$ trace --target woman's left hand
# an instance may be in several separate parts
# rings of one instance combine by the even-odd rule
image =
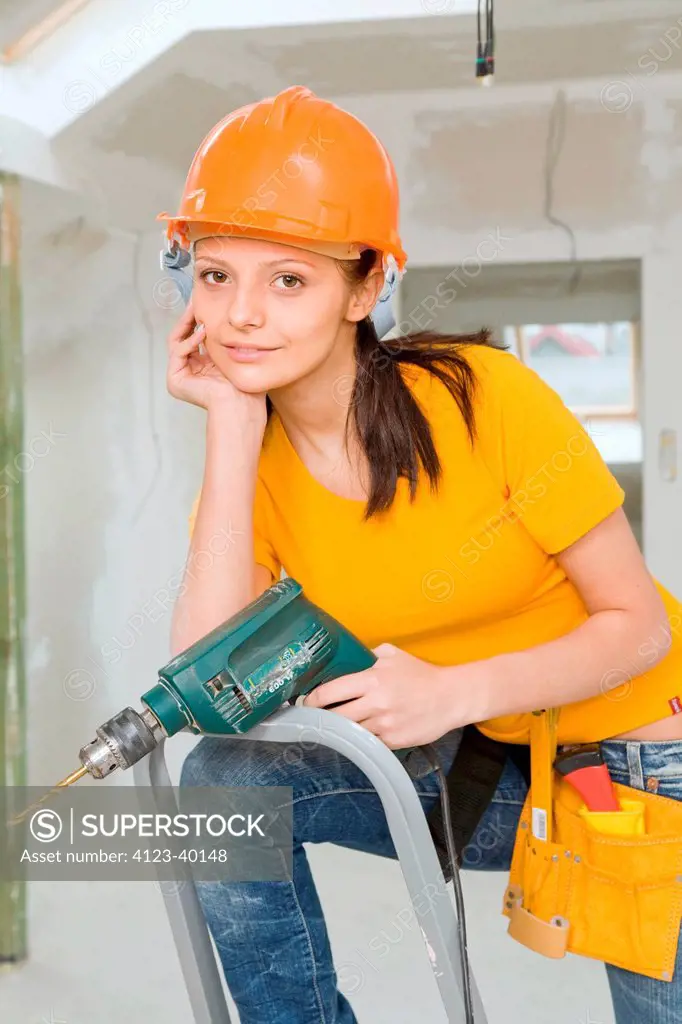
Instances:
[[[385,643],[373,649],[378,661],[368,669],[342,676],[322,684],[309,693],[302,702],[304,706],[322,708],[340,701],[348,702],[331,710],[365,727],[378,737],[391,749],[407,748],[435,741],[451,729],[450,720],[456,717],[454,706],[455,690],[450,679],[446,678],[444,669],[413,656],[391,644]]]

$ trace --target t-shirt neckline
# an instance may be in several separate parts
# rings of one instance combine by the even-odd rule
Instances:
[[[301,478],[306,481],[307,485],[325,498],[355,511],[366,505],[367,499],[359,499],[347,498],[332,491],[323,484],[313,475],[299,455],[287,434],[282,422],[277,413],[273,412],[275,434],[286,451],[288,458],[295,468]]]

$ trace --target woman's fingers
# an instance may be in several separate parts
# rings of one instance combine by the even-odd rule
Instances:
[[[178,342],[176,346],[175,353],[181,356],[187,356],[205,340],[205,328],[203,323],[186,338]]]
[[[362,696],[354,699],[350,699],[336,707],[332,707],[328,709],[356,723],[365,726],[365,723],[373,718],[376,714],[376,708],[369,696]]]
[[[204,376],[212,371],[215,365],[211,359],[207,356],[193,354],[188,357],[187,366],[190,372],[194,376]]]
[[[188,366],[188,360],[192,357],[197,355],[196,351],[199,345],[205,338],[205,329],[202,327],[192,333],[189,337],[184,340],[178,340],[171,345],[168,361],[168,372],[170,376],[185,371]]]
[[[339,702],[359,698],[366,694],[372,683],[365,671],[345,675],[319,685],[307,695],[304,703],[309,706],[322,707]]]
[[[168,336],[168,345],[170,351],[179,342],[189,338],[196,325],[191,296],[185,309]]]

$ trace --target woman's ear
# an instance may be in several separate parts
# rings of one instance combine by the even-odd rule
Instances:
[[[384,285],[384,271],[381,264],[371,270],[363,282],[355,287],[352,292],[349,301],[346,318],[353,322],[358,322],[368,317],[374,308]]]

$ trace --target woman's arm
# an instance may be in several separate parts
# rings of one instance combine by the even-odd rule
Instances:
[[[182,586],[174,610],[171,628],[172,656],[182,651],[246,605],[271,584],[271,575],[268,569],[255,563],[253,513],[258,465],[263,437],[263,428],[261,422],[246,420],[239,422],[232,409],[217,404],[208,409],[206,435],[206,456],[203,483]]]
[[[470,720],[477,721],[577,702],[612,690],[649,669],[665,656],[670,646],[671,628],[662,600],[648,571],[623,510],[619,508],[581,538],[555,557],[580,594],[590,618],[569,633],[557,639],[522,651],[505,654],[441,670],[453,683],[464,671],[472,690],[471,697],[480,703]]]

